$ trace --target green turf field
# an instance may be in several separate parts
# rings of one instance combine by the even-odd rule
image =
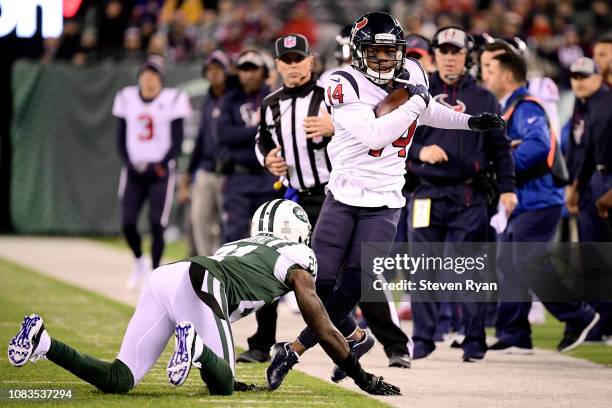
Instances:
[[[165,367],[171,351],[167,348],[160,360],[138,386],[126,395],[110,395],[104,394],[48,361],[42,361],[19,368],[14,368],[8,363],[5,350],[0,355],[0,389],[5,397],[9,388],[28,389],[73,389],[73,402],[46,402],[44,406],[72,404],[76,406],[115,406],[119,407],[146,406],[219,406],[296,407],[300,406],[381,407],[386,405],[358,393],[349,391],[298,372],[292,372],[280,389],[274,392],[259,392],[237,393],[229,397],[209,396],[197,373],[193,373],[182,388],[174,388],[167,383]],[[109,300],[103,297],[54,280],[0,259],[0,285],[3,289],[3,294],[0,298],[0,339],[6,348],[8,341],[19,329],[21,320],[25,314],[35,312],[42,315],[50,334],[81,351],[109,361],[114,359],[121,343],[122,335],[132,313],[132,308]],[[265,382],[264,375],[266,364],[238,365],[237,376],[239,380],[263,386]],[[0,406],[18,406],[21,404],[0,400]],[[33,406],[38,403],[30,402],[22,405]]]
[[[556,350],[556,346],[561,339],[564,325],[558,321],[551,315],[547,314],[545,324],[540,326],[532,326],[533,342],[535,347]],[[584,344],[574,350],[565,354],[571,356],[586,359],[612,368],[612,346],[608,346],[601,344]]]

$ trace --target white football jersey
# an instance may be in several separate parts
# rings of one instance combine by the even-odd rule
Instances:
[[[112,111],[113,115],[126,120],[126,141],[128,155],[131,163],[155,163],[161,161],[167,153],[171,146],[171,122],[176,119],[190,117],[192,110],[187,93],[174,88],[164,88],[156,98],[147,103],[140,96],[138,86],[128,86],[119,91],[115,97]]]
[[[324,85],[326,103],[331,106],[335,133],[327,148],[332,165],[332,170],[328,187],[336,200],[352,206],[402,208],[406,203],[401,191],[404,184],[405,162],[415,128],[421,124],[436,127],[468,130],[467,121],[470,116],[444,107],[431,99],[427,109],[422,98],[414,97],[392,112],[378,118],[375,117],[374,108],[388,94],[383,88],[370,81],[361,73],[352,67],[345,67],[328,76]],[[428,88],[428,77],[419,63],[413,59],[405,59],[405,72],[402,77],[410,84],[420,84]]]

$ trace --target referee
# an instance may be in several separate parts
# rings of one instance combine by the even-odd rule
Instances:
[[[314,60],[307,39],[300,34],[291,34],[278,38],[275,43],[276,67],[283,80],[283,86],[278,90],[268,95],[263,101],[261,106],[259,131],[256,140],[256,152],[259,162],[274,175],[281,180],[285,190],[285,197],[299,202],[306,212],[313,228],[325,197],[325,186],[328,182],[331,165],[325,149],[334,131],[332,121],[325,104],[323,88],[317,85],[315,76],[312,72]],[[276,323],[277,317],[276,310],[277,304],[263,306],[256,314],[258,325],[257,332],[248,339],[249,350],[237,357],[237,362],[264,362],[270,360],[269,349],[275,343]]]
[[[314,60],[306,38],[298,34],[292,34],[280,38],[275,42],[276,61],[277,69],[283,79],[283,87],[265,98],[261,107],[261,119],[257,141],[256,153],[261,164],[282,181],[284,187],[290,189],[286,196],[295,190],[297,200],[307,213],[313,228],[325,196],[324,188],[328,181],[331,164],[325,148],[334,132],[333,124],[324,101],[324,89],[318,85],[312,70]]]

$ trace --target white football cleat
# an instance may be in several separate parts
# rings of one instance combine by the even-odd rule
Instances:
[[[31,314],[23,319],[20,331],[10,340],[7,352],[9,361],[14,367],[20,367],[24,365],[29,361],[34,363],[45,355],[36,353],[36,349],[45,330],[42,317],[36,314]]]
[[[144,255],[135,260],[131,275],[126,283],[126,288],[131,291],[136,289],[146,278],[150,270],[149,266],[146,259]]]
[[[196,336],[195,328],[191,322],[184,321],[176,325],[175,330],[175,348],[167,366],[167,373],[169,382],[175,386],[181,386],[186,380],[189,374],[192,364],[193,354],[195,350]]]

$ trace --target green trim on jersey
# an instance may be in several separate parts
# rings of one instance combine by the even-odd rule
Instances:
[[[230,321],[234,321],[253,312],[265,304],[270,304],[293,289],[286,283],[290,269],[297,266],[308,271],[316,277],[316,259],[312,250],[303,244],[283,240],[267,235],[259,235],[250,238],[225,244],[212,257],[194,257],[187,260],[201,266],[222,283],[221,289],[227,297],[227,304],[223,311],[228,315]],[[194,288],[197,292],[200,288]]]

